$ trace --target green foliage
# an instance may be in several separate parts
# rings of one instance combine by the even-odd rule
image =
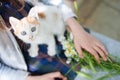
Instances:
[[[120,74],[120,63],[118,63],[111,59],[111,57],[115,57],[110,55],[106,56],[108,57],[108,61],[105,62],[101,57],[100,59],[100,63],[98,63],[95,59],[93,55],[92,55],[88,52],[84,50],[83,52],[84,58],[82,59],[80,58],[76,50],[75,49],[74,45],[73,40],[70,36],[70,33],[68,32],[67,36],[63,41],[63,47],[65,51],[66,51],[68,52],[64,54],[67,55],[65,54],[69,54],[71,55],[65,57],[71,58],[70,62],[69,62],[72,66],[70,70],[75,70],[74,68],[77,66],[81,66],[81,68],[85,68],[90,70],[95,73],[99,72],[97,71],[102,71],[107,72],[109,73],[99,78],[98,80],[102,80],[109,77],[109,78],[115,75],[116,75]],[[92,79],[90,74],[86,73],[81,71],[82,72],[78,71],[75,71],[76,73],[86,78],[87,78],[89,79],[87,80]],[[114,58],[119,59],[120,61],[120,59],[116,57]],[[69,70],[67,74],[66,72],[66,76],[69,72]],[[74,51],[76,52],[73,52]]]
[[[106,56],[108,57],[108,61],[105,62],[101,57],[100,59],[100,63],[98,63],[95,59],[89,52],[85,51],[83,51],[84,58],[82,59],[80,58],[77,52],[75,49],[74,45],[73,40],[70,36],[70,34],[68,31],[67,36],[63,41],[63,47],[66,47],[63,49],[67,52],[64,54],[71,54],[66,56],[67,57],[68,57],[70,61],[69,63],[72,65],[70,70],[66,73],[65,75],[67,75],[71,69],[72,70],[73,70],[79,75],[86,78],[86,79],[91,80],[92,80],[93,75],[92,77],[92,75],[82,71],[76,71],[75,68],[77,66],[81,66],[81,68],[84,68],[90,70],[95,73],[97,74],[98,71],[102,71],[109,72],[103,76],[102,76],[96,80],[103,80],[107,78],[109,78],[116,75],[120,75],[120,58],[118,57],[117,57],[110,55]],[[78,16],[78,6],[76,1],[74,1],[74,7],[75,11],[77,14]],[[79,15],[78,17],[78,23],[80,20]],[[116,60],[117,58],[117,62],[113,60]],[[76,51],[76,52],[72,52],[75,51]]]
[[[76,0],[72,3],[74,4],[75,13],[77,14],[77,18],[78,22],[80,22],[80,18],[79,14],[78,5],[76,1]]]

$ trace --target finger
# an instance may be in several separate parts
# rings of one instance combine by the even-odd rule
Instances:
[[[75,47],[78,53],[80,58],[81,58],[85,57],[83,56],[81,47],[77,44],[75,44]]]
[[[67,78],[65,76],[63,80],[67,80]]]
[[[95,46],[94,48],[96,51],[97,52],[98,52],[100,56],[101,56],[104,61],[107,61],[106,55],[104,53],[99,47]]]
[[[100,63],[99,56],[97,52],[93,49],[91,49],[87,51],[91,53],[89,54],[92,54],[95,58],[98,63]]]
[[[102,46],[100,47],[105,54],[106,55],[108,55],[108,52],[104,46]]]
[[[65,77],[59,72],[55,72],[51,74],[51,77],[55,78],[59,78],[63,80],[64,80]]]
[[[104,45],[100,42],[99,41],[95,44],[100,48],[101,48],[101,50],[105,53],[103,54],[108,55],[108,52]]]

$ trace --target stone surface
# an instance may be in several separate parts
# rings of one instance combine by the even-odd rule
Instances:
[[[103,2],[115,9],[118,9],[120,12],[120,0],[104,0]]]
[[[95,31],[103,34],[110,37],[115,39],[119,41],[120,41],[120,30],[119,32],[120,28],[120,11],[117,9],[120,7],[117,7],[119,3],[116,2],[116,7],[115,5],[115,1],[116,1],[118,0],[113,1],[111,0],[109,1],[108,0],[101,2],[101,3],[100,5],[96,7],[95,11],[85,20],[84,25],[85,25],[89,28]],[[115,6],[110,6],[113,5]],[[120,0],[119,1],[120,3]],[[110,3],[107,3],[108,2]],[[111,5],[108,5],[109,4]]]
[[[81,24],[84,24],[86,20],[87,19],[93,14],[97,7],[97,5],[98,7],[101,2],[101,0],[82,0],[84,1],[80,0],[79,3],[80,1],[79,6],[79,15],[81,20]]]
[[[93,15],[92,17],[87,20],[86,25],[90,27],[92,29],[100,33],[102,33],[106,35],[115,39],[120,40],[119,35],[120,37],[119,33],[120,35],[120,30],[119,32],[120,28],[119,26],[120,24],[120,16],[119,12],[118,12],[115,10],[106,6],[107,5],[101,4],[94,14]]]

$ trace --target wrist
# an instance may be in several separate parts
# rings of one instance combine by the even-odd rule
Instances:
[[[75,18],[71,17],[72,18],[67,19],[66,23],[70,29],[73,34],[77,33],[78,32],[83,32],[84,31],[83,27],[79,24]]]

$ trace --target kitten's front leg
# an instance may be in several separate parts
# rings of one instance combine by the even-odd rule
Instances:
[[[39,49],[37,44],[31,44],[31,46],[29,50],[28,51],[30,56],[32,57],[36,57],[38,55],[38,51]]]
[[[53,56],[56,54],[56,48],[55,41],[54,37],[50,37],[48,43],[47,41],[48,47],[48,55]]]
[[[57,34],[58,41],[60,41],[61,42],[64,38],[64,34],[65,30],[61,31],[61,33]]]

